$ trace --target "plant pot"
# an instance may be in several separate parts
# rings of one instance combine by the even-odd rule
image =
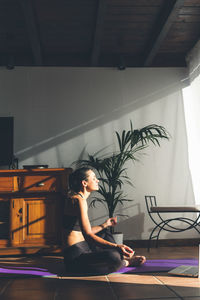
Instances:
[[[114,234],[113,232],[113,237],[117,245],[118,244],[123,244],[123,233],[119,232],[115,232]]]

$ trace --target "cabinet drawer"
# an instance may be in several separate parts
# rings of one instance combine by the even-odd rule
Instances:
[[[58,178],[55,176],[21,176],[23,177],[19,177],[19,191],[28,191],[26,192],[33,191],[57,191],[59,187],[59,185],[58,187],[59,182]]]
[[[0,177],[0,191],[5,192],[12,192],[14,189],[14,182],[13,177]]]

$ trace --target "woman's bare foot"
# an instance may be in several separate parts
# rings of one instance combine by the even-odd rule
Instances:
[[[140,266],[146,262],[146,257],[144,256],[139,256],[133,255],[132,257],[128,258],[127,257],[124,259],[128,262],[127,266],[130,267],[135,267]]]

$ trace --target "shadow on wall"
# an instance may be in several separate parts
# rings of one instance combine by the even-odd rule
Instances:
[[[66,104],[65,96],[60,95],[60,98],[52,105],[47,105],[46,120],[41,111],[37,116],[37,126],[35,126],[35,117],[31,116],[31,111],[23,116],[20,121],[20,127],[26,127],[26,122],[29,126],[23,133],[23,138],[20,143],[20,149],[15,153],[20,160],[24,160],[48,149],[56,146],[78,136],[82,135],[88,131],[112,121],[120,118],[124,115],[140,108],[169,95],[182,89],[181,77],[180,70],[172,76],[169,70],[154,73],[154,76],[151,76],[150,70],[142,71],[137,69],[132,74],[130,70],[122,72],[118,72],[111,70],[108,76],[104,80],[101,76],[102,83],[97,82],[99,76],[95,75],[93,93],[88,92],[86,87],[82,87],[79,93],[79,99],[73,99],[74,95],[72,90],[72,101]],[[106,79],[112,80],[110,90],[102,92],[104,87],[108,88]],[[50,93],[43,95],[44,101],[50,96]],[[86,95],[81,98],[81,94],[87,93],[87,101],[85,101]],[[30,134],[29,130],[31,130],[31,135],[32,145],[29,139]],[[94,101],[94,91],[97,94]],[[113,86],[115,86],[115,90],[112,91]],[[141,88],[143,83],[145,88]],[[42,121],[42,126],[38,125]],[[33,105],[37,106],[37,102]],[[85,102],[84,107],[82,102]],[[52,120],[52,115],[55,118]],[[16,118],[16,123],[19,121]]]
[[[118,222],[115,231],[123,232],[124,236],[124,239],[129,239],[133,240],[138,239],[142,239],[142,234],[144,231],[144,220],[145,216],[143,212],[141,210],[141,204],[139,203],[135,203],[131,205],[129,205],[126,207],[121,205],[120,209],[117,209],[116,213],[114,214],[119,215]],[[134,198],[133,201],[135,201]]]
[[[115,232],[122,232],[124,235],[124,239],[138,240],[142,239],[142,234],[144,231],[144,223],[145,213],[141,211],[141,207],[139,203],[137,203],[126,207],[122,206],[121,209],[116,210],[114,215],[117,216],[117,224],[114,229]],[[99,207],[93,208],[90,207],[89,210],[92,210],[93,216],[90,220],[92,226],[98,225],[105,221],[108,217],[104,210],[101,214],[99,211]]]
[[[144,231],[144,220],[145,214],[143,213],[139,213],[138,215],[131,217],[123,221],[120,221],[119,225],[117,225],[116,230],[124,233],[124,239],[142,240],[142,234]]]

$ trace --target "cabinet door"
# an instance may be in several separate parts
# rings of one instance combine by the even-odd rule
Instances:
[[[13,209],[15,217],[15,223],[12,227],[13,244],[37,245],[56,244],[60,244],[60,231],[61,226],[60,221],[61,220],[60,215],[61,214],[60,207],[60,200],[58,196],[52,196],[48,197],[43,197],[19,199],[15,199],[15,204]]]
[[[20,242],[20,238],[23,227],[22,216],[21,211],[22,213],[22,207],[23,199],[22,199],[16,198],[18,199],[12,199],[11,203],[10,218],[10,244],[13,246],[18,245]]]

